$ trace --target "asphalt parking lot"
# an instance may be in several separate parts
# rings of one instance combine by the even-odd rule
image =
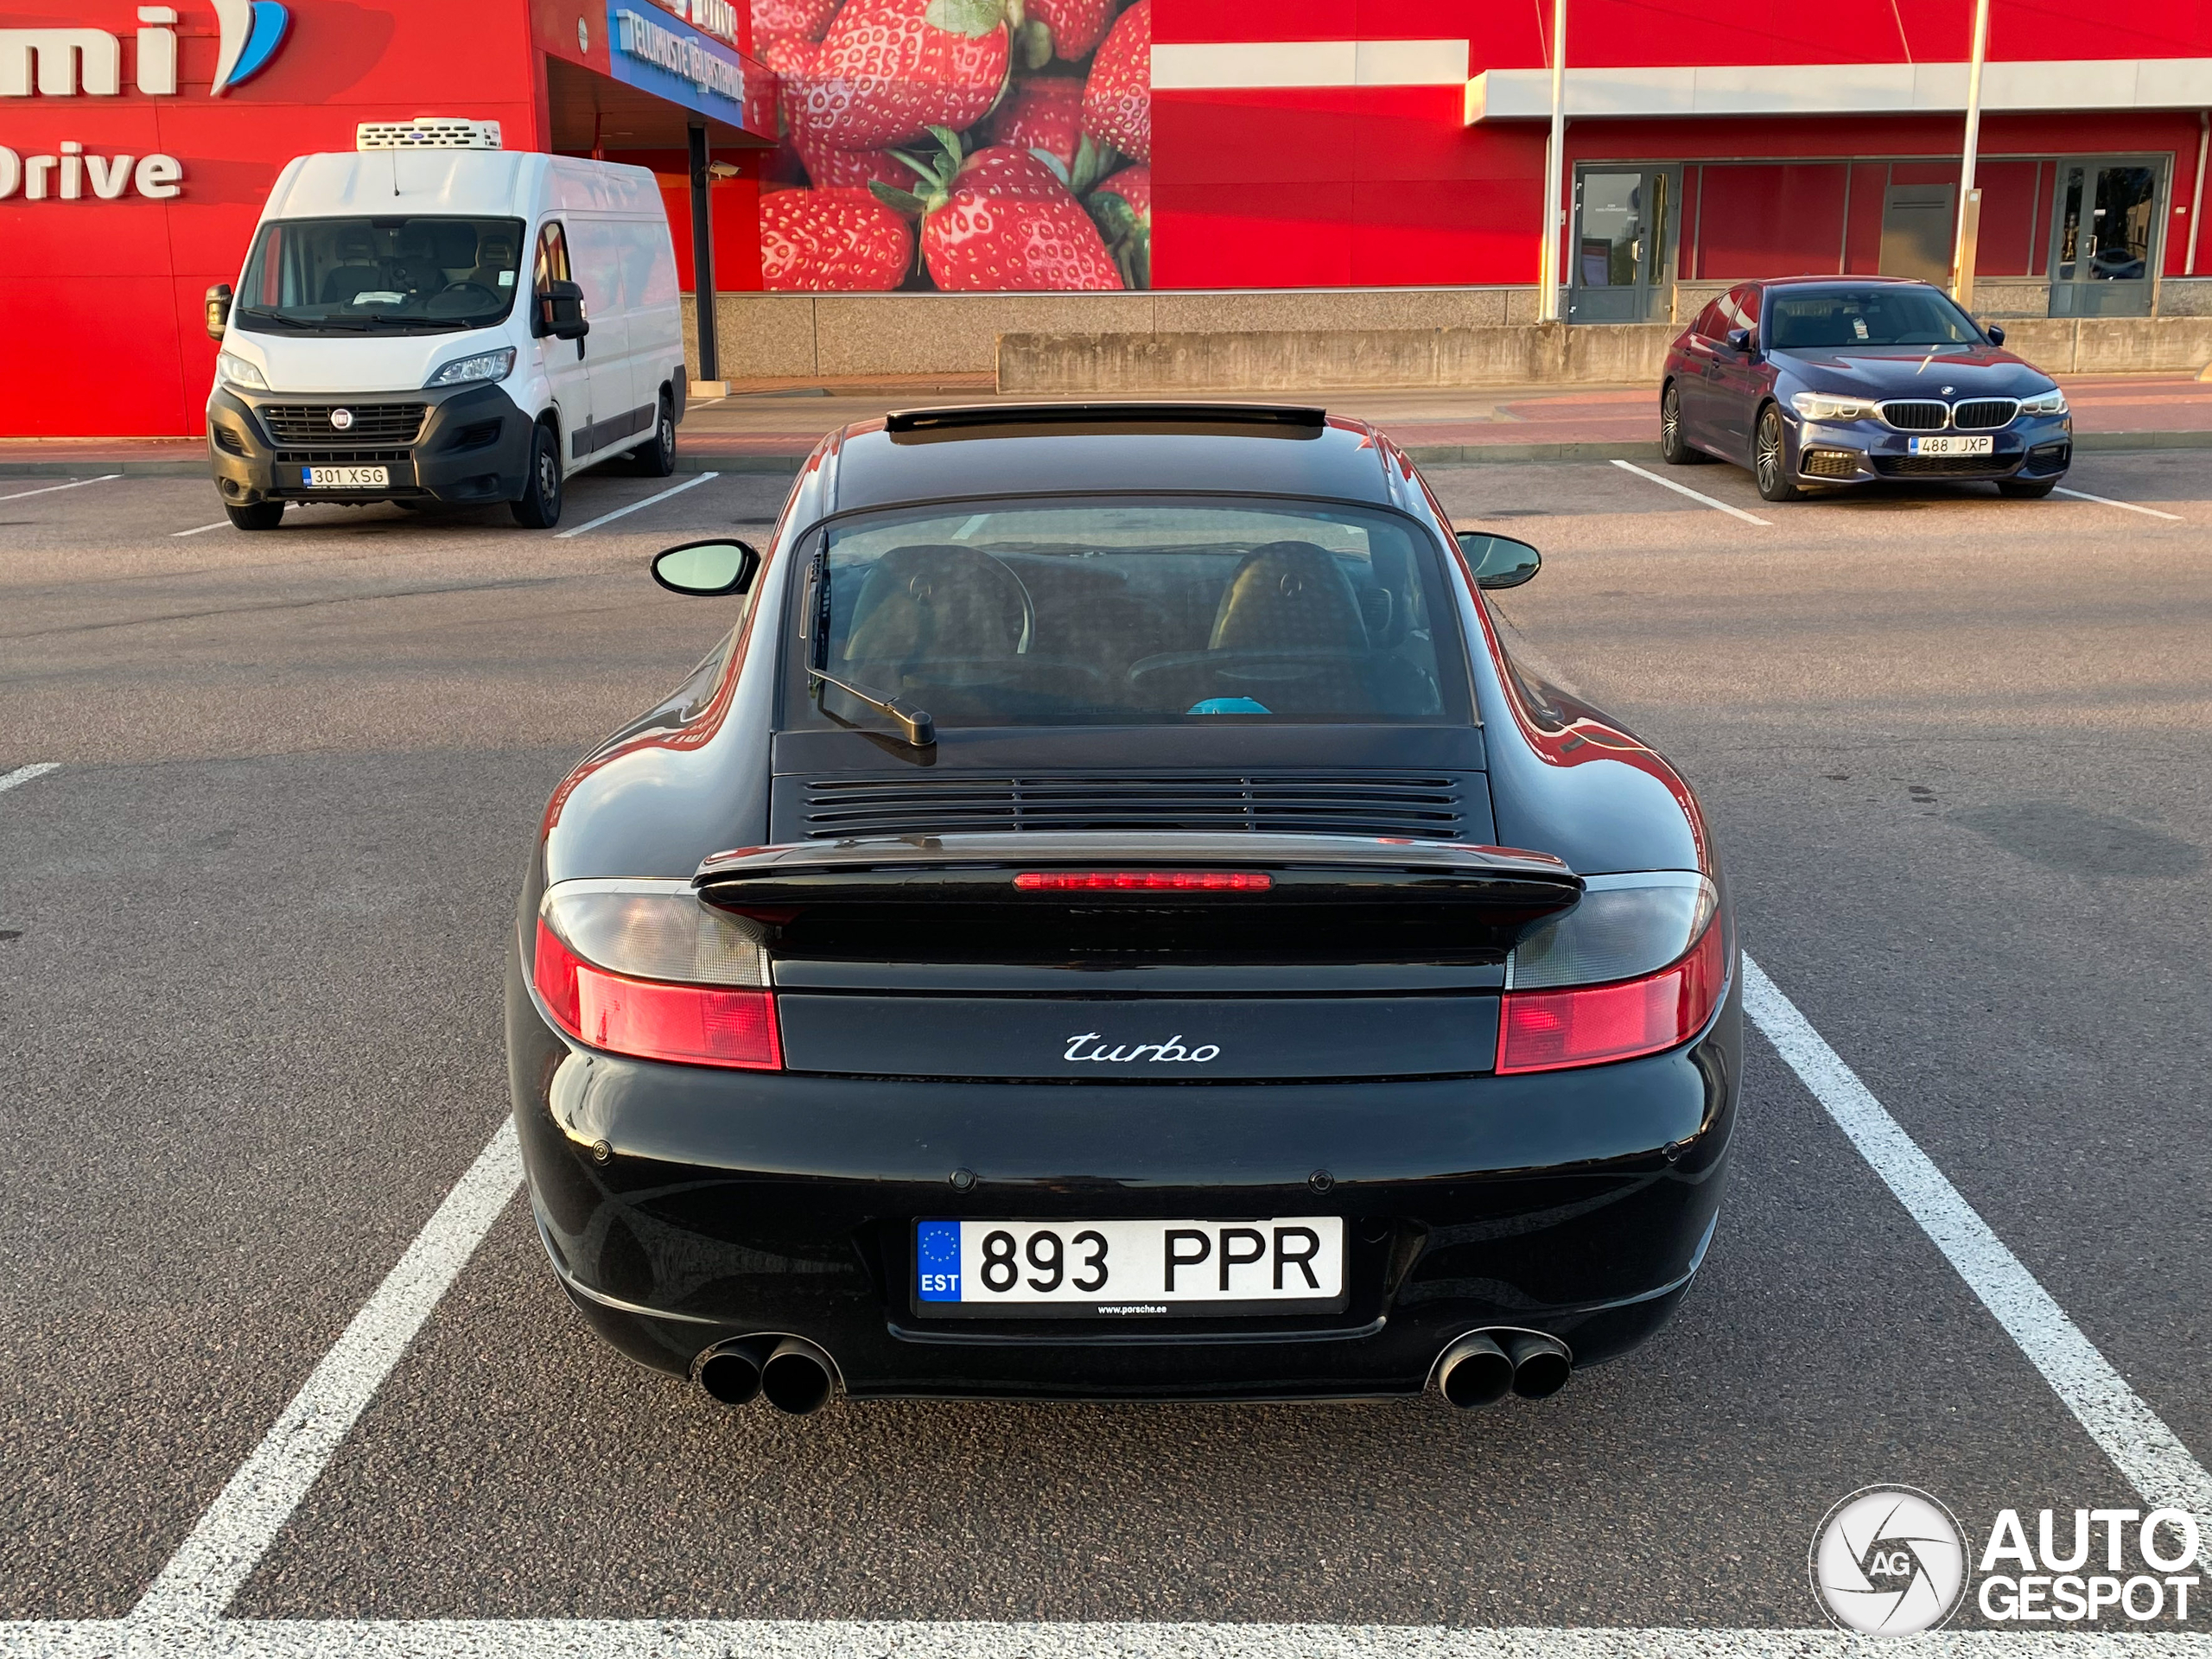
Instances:
[[[289,1509],[226,1491],[503,1119],[499,965],[530,826],[575,755],[677,682],[730,624],[728,607],[661,593],[642,568],[658,546],[732,527],[765,541],[784,478],[581,479],[557,537],[480,515],[305,507],[270,535],[232,531],[202,480],[0,481],[0,1071],[14,1152],[0,1174],[6,1407],[0,1415],[0,1652],[112,1651],[129,1614],[189,1536],[209,1548],[232,1621],[323,1620],[331,1652],[371,1620],[835,1621],[751,1637],[663,1632],[702,1651],[889,1651],[850,1621],[1762,1630],[1815,1626],[1805,1550],[1828,1506],[1868,1483],[1905,1482],[1941,1497],[1978,1544],[1998,1510],[2152,1506],[1789,1063],[1755,1034],[1730,1197],[1700,1280],[1660,1338],[1544,1402],[1461,1414],[1436,1401],[1329,1408],[848,1405],[807,1420],[725,1408],[598,1344],[562,1300],[514,1196],[404,1349]],[[1601,462],[1437,467],[1430,476],[1458,523],[1535,540],[1546,570],[1500,603],[1514,649],[1653,740],[1702,792],[1757,963],[2181,1449],[2136,1460],[2191,1491],[2212,1449],[2207,961],[2212,899],[2212,478],[2191,452],[2085,454],[2061,498],[2024,503],[1963,487],[1767,505],[1734,468],[1633,469]],[[1055,1652],[1072,1638],[970,1629],[950,1651]],[[442,1650],[552,1651],[486,1625]],[[651,1651],[657,1625],[603,1640]]]

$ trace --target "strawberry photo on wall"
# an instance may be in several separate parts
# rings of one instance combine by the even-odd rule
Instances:
[[[810,292],[905,289],[958,291],[1103,290],[1150,286],[1150,0],[751,0],[754,51],[777,78],[781,146],[762,188],[760,208],[764,285],[770,289]]]

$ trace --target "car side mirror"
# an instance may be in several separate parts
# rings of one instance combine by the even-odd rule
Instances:
[[[663,551],[653,557],[650,567],[653,579],[666,590],[690,596],[717,596],[747,592],[760,568],[762,556],[748,543],[737,540],[718,539],[679,545]]]
[[[589,333],[589,324],[584,315],[584,296],[581,286],[572,281],[553,280],[536,297],[537,312],[533,332],[541,337],[549,336],[563,340],[579,340]]]
[[[208,287],[205,298],[205,315],[207,332],[211,338],[219,340],[224,338],[226,331],[232,302],[232,289],[230,285],[219,283]]]
[[[1532,579],[1541,569],[1541,555],[1535,547],[1516,539],[1476,532],[1459,532],[1457,538],[1477,587],[1490,590],[1519,586]]]
[[[1728,330],[1725,337],[1726,342],[1732,350],[1740,353],[1751,353],[1756,350],[1756,336],[1754,331],[1747,328],[1739,327]]]
[[[1999,346],[2003,346],[2005,337],[2005,331],[2000,325],[1992,323],[1985,326],[1984,332],[1990,344]]]

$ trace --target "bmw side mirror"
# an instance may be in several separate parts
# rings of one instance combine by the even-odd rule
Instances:
[[[572,281],[554,280],[536,297],[537,314],[534,321],[534,333],[542,337],[547,336],[564,340],[579,340],[589,333],[589,324],[584,315],[584,296],[581,286]]]
[[[651,563],[652,577],[664,589],[690,596],[718,596],[747,592],[762,561],[760,554],[748,543],[735,540],[710,540],[685,544],[663,550]]]
[[[1739,327],[1728,330],[1725,337],[1726,342],[1731,349],[1740,353],[1749,353],[1755,350],[1755,336],[1753,331],[1747,328]]]
[[[1533,546],[1516,539],[1474,532],[1459,532],[1457,538],[1477,586],[1486,590],[1516,587],[1532,579],[1541,569],[1541,554]]]
[[[229,284],[218,284],[208,287],[205,297],[205,315],[207,332],[212,339],[221,340],[226,333],[232,300],[232,289]]]
[[[1991,345],[2000,346],[2004,344],[2005,337],[2005,331],[2001,326],[1993,323],[1985,326],[1984,332]]]

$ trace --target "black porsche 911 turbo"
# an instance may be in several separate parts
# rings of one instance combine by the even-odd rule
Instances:
[[[1678,466],[1715,458],[1750,467],[1764,499],[1787,502],[1813,486],[1848,486],[1896,480],[1990,480],[2006,496],[2046,497],[2065,476],[2072,454],[2068,403],[2055,381],[2005,348],[2002,327],[1978,324],[1939,289],[1901,278],[1803,277],[1741,283],[1713,301],[1671,346],[1661,380],[1661,456]]]
[[[1741,1066],[1739,976],[1726,893],[1697,800],[1669,764],[1605,715],[1523,671],[1502,650],[1482,593],[1535,575],[1533,548],[1452,529],[1408,458],[1373,428],[1306,408],[1094,404],[914,410],[832,433],[805,463],[765,555],[731,540],[670,549],[653,574],[676,592],[731,596],[737,626],[680,689],[575,768],[547,808],[520,899],[507,991],[511,1084],[537,1225],[560,1283],[604,1338],[728,1400],[803,1412],[847,1395],[1154,1400],[1541,1396],[1657,1330],[1683,1296],[1713,1238]]]

